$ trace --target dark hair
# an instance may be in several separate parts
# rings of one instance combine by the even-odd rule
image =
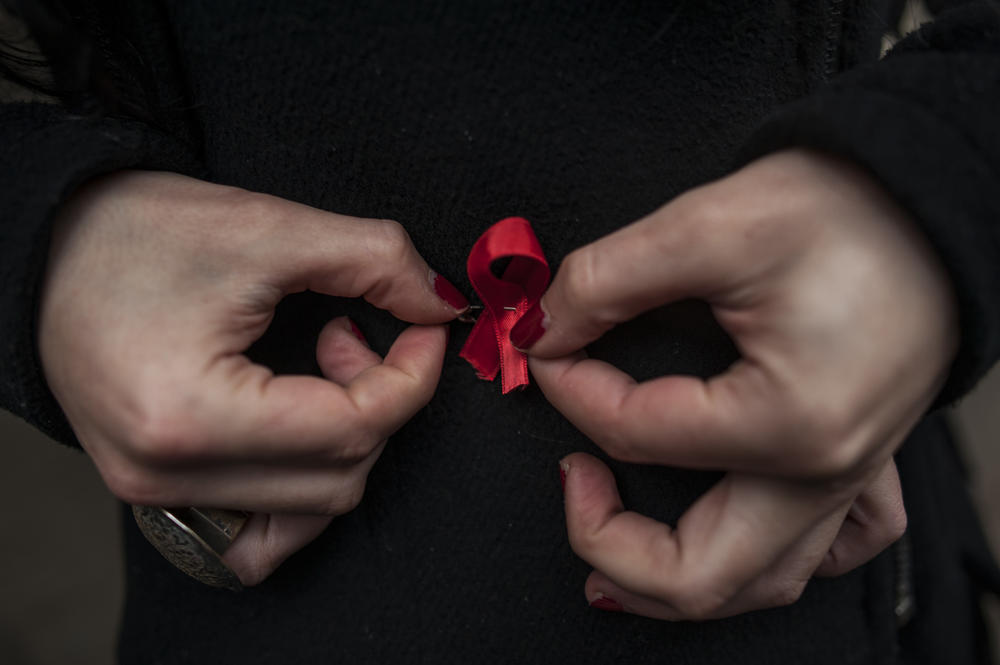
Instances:
[[[118,36],[106,28],[102,18],[115,15],[115,0],[103,2],[80,0],[0,0],[9,18],[0,35],[0,75],[11,83],[33,93],[56,99],[74,113],[86,115],[121,115],[142,118],[149,117],[143,99],[132,83],[134,78],[127,76]]]

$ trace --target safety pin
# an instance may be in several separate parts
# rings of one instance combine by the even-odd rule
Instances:
[[[457,317],[457,321],[465,323],[476,323],[479,314],[479,311],[484,309],[484,305],[470,305],[467,310]],[[503,309],[509,311],[517,311],[517,307],[511,306],[504,306]]]

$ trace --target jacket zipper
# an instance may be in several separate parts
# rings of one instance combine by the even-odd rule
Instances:
[[[825,33],[826,48],[824,56],[824,80],[829,80],[840,70],[840,57],[844,15],[844,0],[830,0]]]
[[[914,591],[912,549],[912,543],[909,532],[905,532],[901,538],[894,544],[895,573],[894,588],[894,611],[897,628],[901,628],[910,622],[916,612],[916,601]]]

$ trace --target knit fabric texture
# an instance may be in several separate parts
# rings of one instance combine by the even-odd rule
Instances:
[[[1000,101],[997,14],[993,8],[963,9],[902,44],[892,56],[876,63],[882,3],[875,0],[677,2],[382,0],[360,2],[219,0],[209,3],[141,0],[106,4],[129,45],[155,121],[80,118],[44,103],[0,107],[0,253],[0,404],[68,444],[74,439],[46,386],[36,350],[34,320],[51,222],[60,204],[87,179],[125,167],[173,170],[353,216],[401,221],[430,265],[471,296],[463,265],[474,240],[495,221],[512,215],[530,219],[554,270],[569,252],[653,211],[676,196],[766,152],[798,144],[834,152],[863,165],[914,215],[949,269],[961,308],[963,346],[943,401],[959,397],[1000,356],[1000,212],[996,188],[1000,141],[993,111]],[[888,550],[866,566],[836,579],[812,580],[799,603],[706,623],[669,623],[590,609],[582,593],[589,567],[573,555],[566,540],[557,461],[572,451],[601,452],[553,409],[535,387],[503,397],[457,356],[467,332],[454,323],[440,386],[433,401],[393,437],[369,478],[365,499],[260,586],[237,595],[209,589],[186,578],[156,554],[125,515],[128,589],[120,650],[121,663],[501,662],[506,663],[887,663],[975,663],[982,655],[974,607],[978,586],[997,582],[962,489],[962,472],[942,423],[932,418],[915,432],[899,457],[911,525],[911,548]],[[673,372],[709,377],[726,369],[739,354],[703,304],[686,301],[650,312],[612,331],[588,350],[642,379]],[[334,316],[350,314],[376,350],[384,352],[404,324],[359,302],[304,293],[284,299],[268,332],[247,353],[278,372],[318,373],[313,353],[319,329]],[[715,474],[611,462],[626,506],[672,524],[719,476]],[[918,613],[900,632],[894,608],[911,581]]]

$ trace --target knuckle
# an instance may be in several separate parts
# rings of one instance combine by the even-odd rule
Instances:
[[[334,487],[325,501],[320,512],[325,515],[336,516],[342,515],[352,511],[360,505],[364,495],[366,484],[366,476],[357,477],[338,484]]]
[[[407,231],[399,222],[384,219],[375,221],[375,236],[378,240],[379,253],[388,261],[402,261],[411,254],[412,242]]]
[[[113,495],[127,503],[137,505],[167,505],[171,503],[162,483],[151,474],[139,467],[128,464],[118,464],[108,468],[101,468],[100,472],[106,486]]]
[[[369,432],[362,431],[354,433],[345,437],[342,442],[331,451],[331,462],[341,465],[352,466],[360,464],[369,458],[379,445],[380,441],[377,436]]]
[[[567,536],[571,549],[578,555],[585,559],[600,551],[604,546],[604,539],[600,527],[589,523],[578,516],[567,521]]]
[[[800,580],[794,580],[781,586],[772,593],[769,602],[771,607],[782,607],[791,605],[795,603],[801,598],[807,583]]]
[[[609,267],[602,251],[587,246],[573,251],[563,260],[553,286],[548,292],[558,296],[561,315],[572,314],[577,333],[587,338],[596,338],[627,317],[620,299],[608,297],[607,292],[610,284],[615,284],[614,270]],[[551,300],[546,301],[551,307]]]
[[[244,565],[237,572],[243,585],[249,587],[255,586],[263,582],[281,563],[279,556],[273,550],[263,547],[259,547]]]
[[[886,517],[882,526],[881,541],[885,547],[897,541],[905,534],[908,524],[908,520],[906,512],[903,506],[899,504],[892,509]]]
[[[695,581],[676,586],[672,585],[661,591],[661,596],[682,615],[685,619],[693,621],[702,621],[714,618],[720,613],[730,599],[730,594],[716,585],[706,581]]]
[[[192,460],[201,456],[204,452],[201,438],[184,414],[171,408],[159,407],[143,416],[131,429],[130,433],[126,438],[128,449],[135,458],[144,463],[151,465],[170,465]]]
[[[364,442],[360,442],[343,448],[336,453],[336,462],[343,465],[354,466],[362,463],[372,451],[373,447]]]
[[[366,476],[362,475],[359,478],[348,484],[344,498],[344,513],[349,512],[357,508],[361,503],[365,494],[366,484]]]
[[[638,444],[623,433],[619,417],[615,415],[608,415],[595,424],[595,433],[592,437],[609,456],[618,461],[633,463],[637,463],[642,461]]]
[[[797,466],[803,476],[821,480],[841,478],[855,466],[854,456],[842,446],[832,441],[818,441],[814,439],[807,445],[801,446],[796,457]]]
[[[857,419],[850,417],[846,409],[829,406],[821,409],[812,409],[805,415],[793,421],[785,435],[790,440],[797,442],[791,460],[800,474],[821,479],[839,478],[851,473],[863,463],[865,457],[863,441],[853,429]]]
[[[719,576],[706,570],[669,568],[663,567],[653,580],[653,595],[672,606],[684,619],[696,621],[711,619],[717,616],[733,597],[736,590]]]
[[[863,462],[862,448],[850,439],[832,441],[832,442],[818,451],[813,460],[813,466],[811,475],[828,479],[841,479],[853,474]]]

